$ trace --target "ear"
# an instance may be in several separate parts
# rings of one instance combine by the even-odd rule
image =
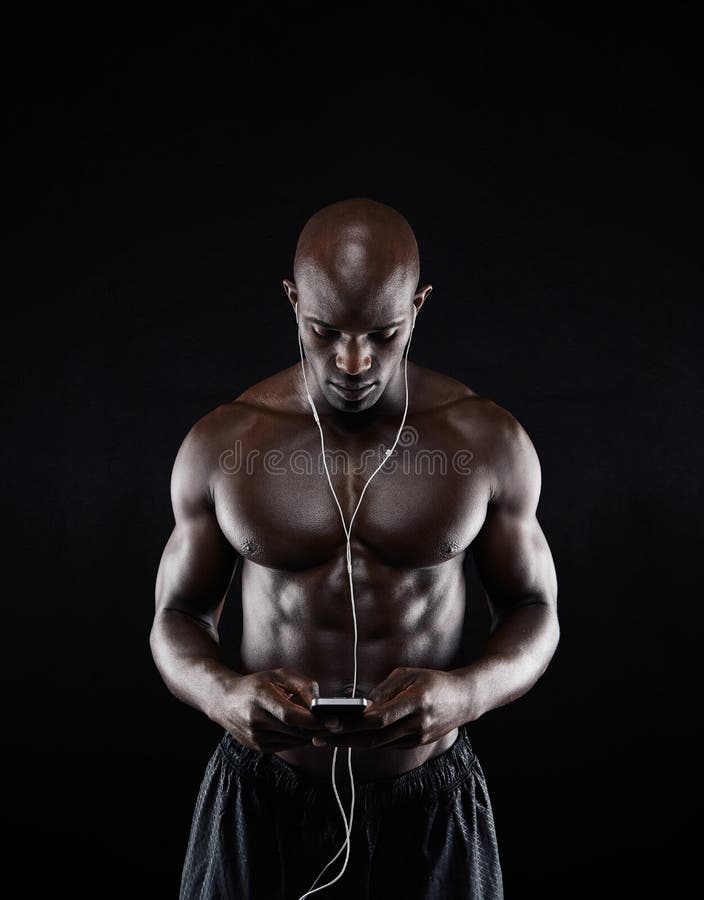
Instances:
[[[295,283],[288,279],[283,279],[283,288],[292,305],[297,319],[298,317],[297,305],[298,297],[297,289]]]
[[[413,301],[416,311],[416,315],[433,289],[431,284],[427,284],[416,291]]]

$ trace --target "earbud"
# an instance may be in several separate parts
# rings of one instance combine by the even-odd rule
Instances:
[[[414,329],[417,313],[417,307],[414,306],[413,311],[412,331]]]
[[[298,312],[297,303],[295,307],[294,306],[295,315],[297,323],[298,323]]]

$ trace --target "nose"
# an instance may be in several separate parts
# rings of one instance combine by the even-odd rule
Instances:
[[[336,364],[339,369],[352,377],[359,375],[370,369],[372,364],[371,356],[352,339],[345,345],[343,349],[338,351],[336,357]]]

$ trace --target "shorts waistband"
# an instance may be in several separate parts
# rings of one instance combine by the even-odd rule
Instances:
[[[406,801],[428,801],[441,793],[453,790],[471,775],[479,763],[470,742],[467,723],[459,726],[457,739],[447,750],[412,769],[394,776],[380,778],[358,784],[355,778],[355,805],[364,808],[369,806],[394,805]],[[332,770],[325,776],[307,772],[291,765],[274,753],[266,753],[248,748],[236,740],[229,732],[225,733],[217,747],[222,758],[237,771],[241,777],[267,784],[281,792],[296,795],[304,802],[313,803],[320,799],[334,798],[332,787]],[[347,750],[341,748],[337,757],[335,780],[341,798],[349,798],[351,794]],[[352,771],[354,776],[354,759],[356,752],[352,749]]]

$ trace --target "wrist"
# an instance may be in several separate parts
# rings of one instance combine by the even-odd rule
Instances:
[[[495,681],[497,660],[487,657],[482,657],[467,666],[453,670],[448,673],[456,680],[460,712],[464,722],[472,722],[478,719],[497,705],[492,687]]]
[[[530,660],[506,656],[496,653],[489,653],[480,657],[468,666],[452,671],[459,679],[474,717],[477,718],[494,709],[514,701],[523,695],[535,681],[534,668]]]
[[[211,658],[206,658],[201,661],[201,674],[200,681],[202,685],[200,709],[209,719],[217,724],[222,724],[222,712],[224,699],[230,692],[234,684],[243,677],[229,668],[219,660]]]

